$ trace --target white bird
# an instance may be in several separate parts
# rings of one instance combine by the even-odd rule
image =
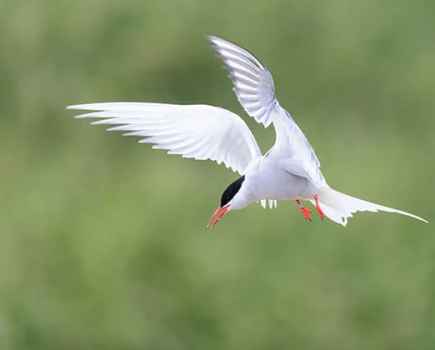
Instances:
[[[276,135],[276,142],[269,151],[263,155],[254,137],[245,122],[237,115],[225,109],[207,105],[182,105],[126,102],[85,104],[69,106],[68,109],[92,111],[76,117],[98,119],[91,124],[111,125],[109,129],[123,132],[127,135],[141,138],[140,143],[153,143],[153,148],[167,150],[169,154],[178,154],[183,157],[202,160],[209,159],[225,165],[242,176],[228,186],[221,196],[220,204],[209,221],[209,226],[213,226],[229,211],[244,208],[255,202],[261,202],[262,206],[276,207],[278,200],[294,200],[305,219],[311,221],[311,210],[303,205],[304,200],[312,203],[321,219],[325,216],[334,222],[345,226],[354,213],[360,211],[398,213],[426,222],[423,218],[406,212],[355,198],[335,190],[328,185],[320,169],[320,162],[307,139],[290,114],[277,102],[272,75],[265,66],[248,51],[230,42],[211,35],[209,41],[223,61],[233,83],[234,92],[247,114],[266,127],[273,123]]]

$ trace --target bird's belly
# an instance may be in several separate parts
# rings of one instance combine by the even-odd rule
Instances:
[[[309,187],[308,181],[304,178],[293,175],[280,169],[266,169],[256,174],[248,179],[249,192],[253,200],[268,199],[285,200],[298,198],[302,198],[307,191],[307,187]]]

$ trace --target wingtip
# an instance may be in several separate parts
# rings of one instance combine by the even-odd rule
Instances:
[[[86,113],[82,114],[76,115],[73,117],[76,119],[81,119],[92,118],[94,114],[95,113]],[[75,108],[70,108],[73,109]]]
[[[206,35],[207,40],[211,42],[212,42],[219,39],[217,36],[211,34],[207,34],[209,35]]]
[[[81,106],[79,105],[69,105],[65,107],[65,110],[79,110],[82,108],[78,108]],[[85,114],[82,114],[78,115],[74,115],[73,118],[76,119],[80,119],[85,118],[89,115]]]
[[[229,44],[233,44],[227,40],[215,35],[207,35],[207,38],[209,42],[212,46],[217,48],[221,45],[226,43]]]
[[[85,105],[68,105],[67,107],[66,105],[66,110],[79,110],[84,109],[83,106]]]
[[[104,109],[106,107],[103,105],[107,105],[109,103],[90,103],[88,104],[82,104],[70,105],[65,108],[68,110],[83,110],[96,111],[100,111]]]

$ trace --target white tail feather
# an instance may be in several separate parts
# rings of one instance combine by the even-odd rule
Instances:
[[[319,197],[320,206],[326,217],[335,222],[344,226],[346,226],[348,218],[352,217],[355,212],[363,211],[376,212],[380,211],[392,213],[397,213],[403,215],[428,223],[428,221],[413,214],[396,209],[387,207],[356,198],[337,191],[329,187],[325,187],[319,191],[318,195]]]

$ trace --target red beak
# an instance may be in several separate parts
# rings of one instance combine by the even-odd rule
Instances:
[[[209,221],[207,228],[214,228],[215,225],[230,211],[229,206],[224,206],[226,207],[221,207],[217,208],[212,216]]]

